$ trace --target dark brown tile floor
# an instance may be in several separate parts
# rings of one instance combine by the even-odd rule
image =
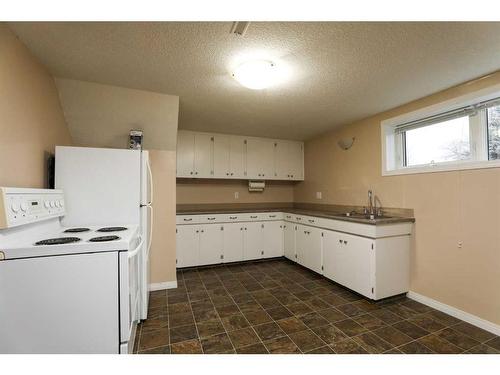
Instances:
[[[138,354],[217,353],[316,353],[320,354],[339,353],[500,353],[500,337],[485,331],[402,296],[378,302],[370,301],[323,277],[284,259],[263,261],[178,271],[178,289],[151,292],[148,320],[139,325],[134,350]]]

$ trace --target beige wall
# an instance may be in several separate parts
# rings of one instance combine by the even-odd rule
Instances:
[[[367,189],[373,189],[384,207],[413,208],[416,218],[414,244],[411,260],[411,290],[500,325],[500,299],[498,289],[500,282],[500,168],[381,177],[381,120],[436,103],[495,84],[500,83],[500,72],[488,77],[450,89],[344,127],[308,141],[305,146],[305,161],[306,181],[297,185],[294,192],[296,202],[367,205]],[[336,144],[341,137],[357,137],[353,146],[349,151],[342,151]],[[321,201],[315,199],[316,191],[321,191],[324,197]],[[461,249],[457,245],[460,240],[464,243]]]
[[[150,150],[150,160],[153,177],[153,186],[154,190],[153,203],[154,214],[153,219],[153,237],[151,253],[151,283],[157,283],[176,281],[176,234],[175,230],[176,196],[175,182],[176,164],[176,151]]]
[[[134,129],[140,129],[144,131],[143,145],[145,149],[175,150],[176,146],[179,104],[179,96],[160,93],[75,80],[56,78],[56,83],[67,123],[75,144],[81,146],[122,148],[128,146],[129,138],[129,130]]]
[[[226,180],[199,180],[179,179],[177,182],[177,204],[195,204],[218,203],[230,203],[293,202],[293,183],[289,182],[272,182],[266,181],[266,186],[264,192],[248,192],[248,182],[239,180],[230,181]],[[235,191],[239,193],[239,198],[235,200],[234,195]]]
[[[44,187],[46,180],[46,159],[49,153],[54,153],[54,145],[71,145],[71,138],[61,108],[56,87],[53,79],[42,65],[36,61],[27,49],[16,37],[5,24],[0,24],[0,180],[0,186],[33,187]]]

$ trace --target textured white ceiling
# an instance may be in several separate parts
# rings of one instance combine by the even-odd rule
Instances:
[[[229,34],[231,22],[101,23],[29,23],[9,23],[12,29],[28,47],[49,69],[54,76],[96,82],[181,96],[179,127],[186,129],[296,139],[307,139],[330,129],[385,110],[499,69],[500,65],[500,23],[349,23],[253,22],[244,37]],[[252,91],[241,86],[230,76],[231,66],[246,56],[266,56],[288,65],[294,71],[289,83],[263,91]]]

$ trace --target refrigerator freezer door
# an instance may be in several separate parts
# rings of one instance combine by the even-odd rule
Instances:
[[[57,146],[56,151],[56,188],[64,190],[67,213],[61,223],[66,226],[89,225],[102,225],[139,224],[140,220],[141,178],[141,152],[137,150],[73,147],[65,147]]]

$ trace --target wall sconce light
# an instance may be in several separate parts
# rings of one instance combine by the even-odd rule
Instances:
[[[344,150],[347,150],[351,148],[354,142],[355,138],[356,137],[351,137],[353,138],[344,138],[340,139],[337,143],[340,148]]]

